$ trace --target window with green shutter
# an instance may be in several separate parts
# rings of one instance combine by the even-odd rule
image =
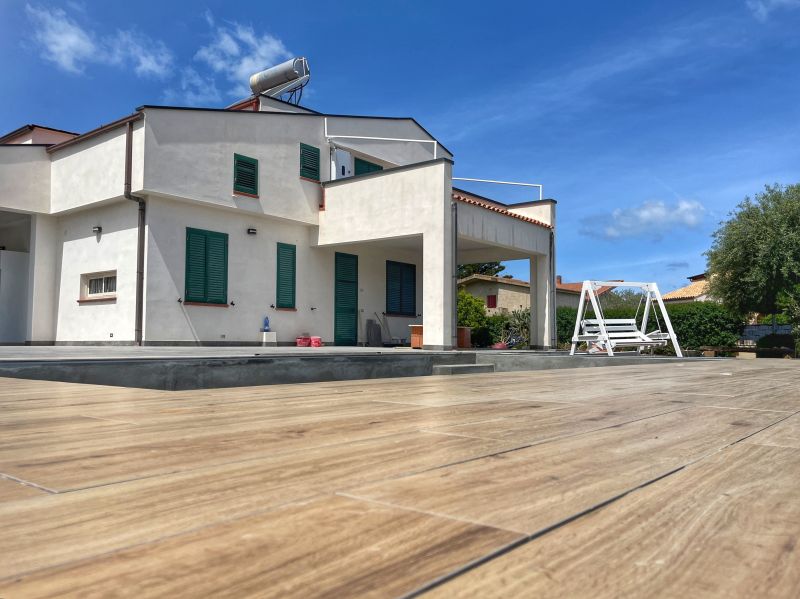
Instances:
[[[185,301],[190,302],[221,304],[227,304],[227,278],[228,234],[191,228],[186,228]]]
[[[383,170],[383,166],[355,157],[354,160],[354,173],[356,176],[369,173]]]
[[[277,267],[276,308],[295,308],[296,294],[296,246],[291,244],[277,243]]]
[[[320,149],[316,147],[301,143],[300,146],[300,176],[306,178],[316,181],[320,181]]]
[[[416,265],[392,261],[386,261],[386,313],[405,316],[416,316]]]
[[[258,160],[238,154],[234,154],[234,192],[258,196]]]

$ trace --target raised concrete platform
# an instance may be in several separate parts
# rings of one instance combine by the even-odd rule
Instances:
[[[18,378],[168,390],[181,390],[384,378],[484,372],[505,372],[664,363],[699,359],[639,356],[635,354],[621,354],[612,358],[605,356],[570,356],[563,352],[521,351],[426,351],[407,348],[375,348],[341,347],[307,348],[283,347],[272,348],[170,347],[34,347],[0,347],[0,376]]]

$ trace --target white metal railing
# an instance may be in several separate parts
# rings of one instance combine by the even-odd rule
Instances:
[[[540,202],[543,198],[543,184],[538,184],[519,182],[514,182],[494,180],[470,178],[456,177],[452,177],[453,180],[476,182],[510,185],[528,187],[534,187],[538,188]]]
[[[378,137],[370,136],[338,135],[328,133],[328,121],[326,116],[324,119],[324,134],[327,140],[336,139],[351,139],[370,140],[383,141],[404,142],[425,143],[429,143],[433,144],[433,157],[435,160],[438,156],[438,140],[403,138]]]

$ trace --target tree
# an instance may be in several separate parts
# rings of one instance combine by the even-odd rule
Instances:
[[[800,184],[785,186],[766,186],[764,192],[756,195],[754,199],[745,198],[713,234],[713,244],[708,252],[709,290],[711,296],[722,301],[727,307],[739,313],[756,312],[773,314],[779,310],[779,298],[786,294],[791,294],[800,281]]]
[[[458,278],[461,279],[465,278],[473,274],[479,274],[491,276],[496,276],[506,268],[499,262],[487,262],[485,263],[464,264],[458,266]]]
[[[487,322],[487,317],[485,305],[483,300],[468,293],[466,291],[460,290],[458,294],[457,308],[458,326],[476,328],[485,327]]]

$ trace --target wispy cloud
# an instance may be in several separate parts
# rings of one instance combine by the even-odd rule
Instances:
[[[669,92],[676,78],[691,77],[714,66],[715,50],[735,51],[744,47],[740,24],[731,17],[715,17],[702,20],[689,20],[665,25],[661,28],[584,55],[585,59],[559,65],[549,71],[517,75],[518,79],[503,85],[503,94],[458,94],[456,104],[447,106],[438,119],[437,132],[449,141],[455,141],[487,129],[495,129],[500,124],[533,122],[547,118],[563,118],[595,108],[608,97],[624,89],[629,96],[631,90],[649,90],[660,97]]]
[[[151,38],[134,30],[117,30],[115,34],[102,37],[90,29],[80,24],[60,8],[45,8],[26,4],[26,13],[34,25],[33,41],[39,48],[42,58],[54,64],[66,72],[77,74],[83,73],[89,65],[107,65],[132,68],[139,77],[166,78],[172,71],[173,55],[163,42]]]
[[[192,67],[186,67],[181,70],[178,80],[165,91],[163,98],[165,103],[192,106],[212,106],[221,102],[222,96],[217,87],[213,77],[201,74]]]
[[[238,97],[250,95],[248,84],[250,75],[292,57],[280,39],[267,33],[256,33],[252,26],[233,22],[222,25],[217,25],[211,13],[207,11],[204,17],[213,30],[213,38],[210,43],[201,47],[195,55],[195,60],[207,66],[216,74],[226,79],[232,86],[228,91],[228,95]]]
[[[654,239],[660,239],[669,232],[678,227],[694,228],[701,224],[706,211],[701,203],[691,200],[680,200],[671,205],[659,200],[650,200],[636,206],[616,209],[609,213],[592,215],[581,219],[580,232],[593,237],[609,240],[648,236]]]
[[[800,0],[747,0],[746,4],[756,19],[762,22],[766,22],[774,11],[796,9],[800,8]]]
[[[684,270],[689,267],[689,263],[686,261],[677,261],[673,262],[668,262],[666,265],[666,269],[671,271],[678,270]]]

